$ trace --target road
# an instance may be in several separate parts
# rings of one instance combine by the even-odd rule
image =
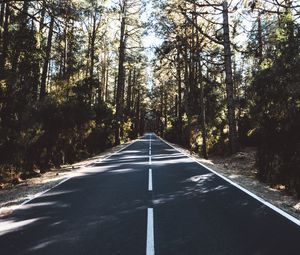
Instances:
[[[37,254],[54,254],[73,255],[78,254],[119,255],[213,255],[218,254],[239,255],[282,254],[287,255],[300,254],[300,227],[294,222],[264,204],[165,143],[153,134],[146,134],[145,136],[102,162],[91,164],[82,175],[74,177],[22,206],[12,214],[0,220],[0,255]]]

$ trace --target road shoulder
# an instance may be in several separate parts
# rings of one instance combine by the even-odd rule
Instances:
[[[220,160],[220,158],[213,158],[209,160],[205,160],[198,155],[194,153],[191,154],[190,151],[176,144],[167,142],[172,146],[181,152],[185,154],[221,175],[257,196],[261,198],[272,205],[273,205],[299,220],[300,220],[300,200],[292,196],[288,195],[283,191],[268,186],[268,184],[259,182],[253,174],[249,174],[249,172],[237,171],[231,168],[232,165],[225,160],[226,163],[224,165],[224,160]]]
[[[133,141],[117,146],[111,148],[95,156],[79,162],[69,165],[65,165],[58,169],[54,169],[38,177],[29,179],[23,181],[19,184],[12,187],[6,189],[0,190],[0,217],[10,214],[22,204],[31,199],[48,190],[53,188],[58,185],[65,180],[69,179],[77,175],[87,166],[95,162],[99,162],[125,148],[132,144],[138,140],[133,140]]]

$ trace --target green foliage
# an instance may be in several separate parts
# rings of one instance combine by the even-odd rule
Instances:
[[[249,116],[245,116],[244,121],[241,126],[242,131],[252,130],[255,136],[255,143],[258,148],[257,158],[258,178],[273,185],[282,184],[286,186],[287,190],[293,194],[300,196],[300,173],[299,169],[300,157],[300,136],[298,131],[300,127],[300,109],[299,105],[300,97],[300,92],[299,88],[300,80],[299,70],[300,66],[299,45],[299,27],[294,22],[292,10],[287,8],[283,14],[279,17],[278,22],[271,23],[268,29],[270,34],[264,32],[265,44],[265,58],[260,67],[253,74],[252,86],[248,90],[252,102],[249,100],[251,107]]]
[[[300,137],[299,133],[300,127],[300,45],[299,6],[294,5],[292,1],[284,1],[280,4],[276,1],[252,1],[239,15],[234,8],[229,19],[231,36],[232,68],[228,65],[233,71],[235,100],[227,102],[236,106],[237,127],[240,146],[256,146],[258,151],[257,156],[258,178],[273,185],[284,184],[290,193],[300,195]],[[197,152],[201,152],[204,157],[206,147],[210,153],[227,154],[230,128],[226,119],[226,89],[223,85],[226,80],[222,58],[223,53],[220,46],[214,45],[213,38],[223,41],[222,29],[214,25],[222,20],[209,15],[210,11],[209,2],[206,7],[199,8],[191,2],[185,4],[186,15],[175,4],[179,1],[154,1],[155,15],[152,22],[156,27],[156,31],[165,41],[156,52],[156,60],[154,64],[153,116],[155,129],[169,140],[183,145]],[[252,27],[247,42],[239,36],[245,33],[251,19]],[[241,8],[244,1],[240,1],[235,8]],[[177,105],[181,104],[181,112]]]
[[[1,12],[0,20],[0,167],[6,176],[8,169],[14,169],[25,176],[37,168],[46,171],[66,163],[72,163],[100,152],[114,144],[116,140],[116,91],[115,84],[118,71],[118,47],[119,43],[118,26],[113,16],[120,13],[112,12],[105,1],[86,0],[82,1],[38,1],[33,3],[26,1],[5,1],[0,3]],[[143,132],[144,100],[146,93],[146,59],[141,50],[142,23],[139,16],[140,2],[128,2],[126,30],[134,32],[127,33],[126,44],[127,48],[124,67],[132,72],[130,76],[124,77],[120,94],[122,111],[120,121],[122,142],[134,138]],[[1,169],[0,182],[4,175]],[[114,4],[119,8],[119,3]]]
[[[300,97],[300,92],[299,88],[300,80],[300,76],[298,71],[300,67],[300,60],[299,58],[293,62],[286,61],[291,57],[283,55],[283,57],[277,60],[273,66],[258,73],[255,78],[253,84],[255,91],[255,104],[252,110],[252,115],[256,120],[258,128],[258,146],[257,163],[259,170],[258,176],[262,181],[269,182],[273,184],[284,184],[293,193],[300,195],[300,174],[299,170],[300,156],[300,137],[299,133],[300,125],[300,109],[299,105]]]
[[[55,97],[48,96],[44,101],[35,103],[31,106],[21,105],[21,98],[14,98],[13,104],[10,104],[10,111],[17,115],[7,115],[7,106],[2,112],[7,120],[6,125],[1,125],[1,154],[0,163],[10,164],[26,171],[30,171],[35,167],[46,170],[52,167],[57,167],[62,164],[76,161],[99,152],[112,145],[112,130],[111,125],[113,116],[111,111],[105,103],[92,107],[84,100],[77,95],[60,101]],[[80,89],[82,84],[86,84],[86,81],[81,81],[77,87]]]

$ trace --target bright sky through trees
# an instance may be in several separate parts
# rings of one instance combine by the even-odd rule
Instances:
[[[143,35],[143,40],[142,38],[143,45],[145,48],[145,53],[148,59],[148,64],[147,68],[148,80],[147,85],[148,83],[148,88],[151,90],[153,86],[153,70],[151,62],[155,56],[154,57],[155,48],[160,46],[162,44],[163,40],[158,37],[153,29],[154,28],[148,27],[147,30],[146,34]],[[142,21],[147,24],[151,18],[151,16],[153,13],[152,1],[146,1],[145,4],[145,10],[143,14],[142,15]]]

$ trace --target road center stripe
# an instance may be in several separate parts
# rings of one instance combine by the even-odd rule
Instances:
[[[148,190],[151,191],[153,190],[152,179],[152,169],[149,169],[149,173],[148,184]]]
[[[153,218],[153,208],[148,208],[147,226],[147,240],[146,251],[146,255],[153,255],[155,254],[154,247],[154,228],[153,223],[154,219]]]

